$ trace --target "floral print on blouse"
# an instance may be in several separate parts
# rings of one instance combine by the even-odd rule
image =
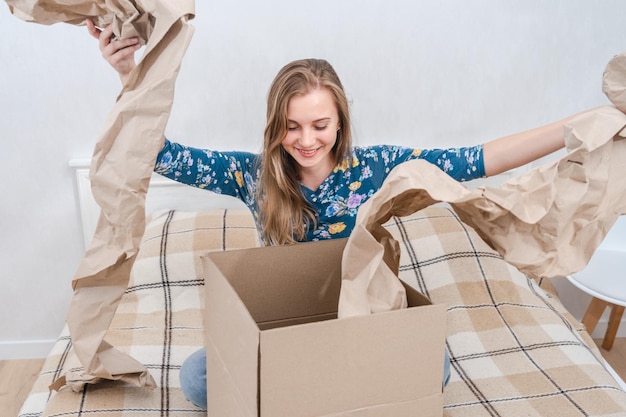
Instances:
[[[400,163],[415,159],[422,159],[434,164],[457,181],[465,181],[485,177],[482,145],[472,147],[424,150],[388,145],[365,146],[352,149],[352,161],[345,159],[335,168],[317,190],[311,190],[301,184],[303,195],[318,214],[316,227],[310,226],[304,241],[312,241],[348,237],[355,225],[358,208],[378,190],[392,169]],[[260,171],[259,167],[260,155],[247,152],[221,152],[188,147],[166,140],[164,146],[157,156],[154,172],[182,183],[241,199],[249,208],[259,226],[259,214],[256,196],[256,186]]]

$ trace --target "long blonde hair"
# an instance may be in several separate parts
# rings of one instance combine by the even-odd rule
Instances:
[[[304,95],[316,89],[325,88],[332,94],[338,111],[340,129],[337,133],[337,141],[331,152],[336,164],[349,155],[352,145],[348,102],[342,84],[334,69],[327,61],[320,59],[305,59],[292,62],[283,67],[276,76],[269,90],[267,105],[267,123],[265,128],[261,172],[257,189],[259,205],[262,237],[266,244],[274,245],[294,243],[305,239],[308,225],[316,225],[316,213],[302,194],[299,182],[300,178],[299,165],[282,147],[282,142],[288,131],[288,119],[287,115],[288,105],[292,97]]]

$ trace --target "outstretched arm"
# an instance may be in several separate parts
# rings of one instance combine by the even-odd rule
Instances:
[[[128,76],[135,66],[134,54],[141,46],[137,37],[125,39],[112,39],[113,31],[112,26],[109,25],[103,29],[97,28],[91,19],[87,19],[86,24],[90,35],[99,40],[99,48],[106,61],[117,71],[122,82],[124,84]]]
[[[576,114],[550,124],[526,131],[493,140],[484,144],[483,148],[485,172],[486,176],[490,176],[498,174],[531,162],[558,150],[564,148],[564,133],[563,128],[564,124],[578,115]]]

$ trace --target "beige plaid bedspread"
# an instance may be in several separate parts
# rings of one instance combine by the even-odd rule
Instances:
[[[444,416],[550,416],[626,416],[626,395],[604,368],[598,352],[587,333],[565,310],[548,285],[546,290],[506,263],[449,209],[437,205],[401,219],[394,218],[386,226],[401,244],[400,278],[414,286],[435,302],[448,305],[448,332],[447,343],[452,363],[451,381],[444,391]],[[67,370],[80,366],[73,353],[67,330],[62,333],[47,359],[40,375],[18,417],[141,416],[202,416],[206,413],[184,400],[177,375],[184,359],[203,345],[203,297],[200,255],[207,251],[257,246],[258,240],[251,215],[246,210],[216,210],[202,213],[164,212],[154,214],[148,224],[127,290],[106,338],[112,344],[145,364],[159,386],[155,389],[137,388],[113,381],[89,386],[81,393],[64,390],[49,393],[48,385]]]

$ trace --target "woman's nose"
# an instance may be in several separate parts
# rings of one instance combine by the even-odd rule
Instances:
[[[313,130],[309,129],[304,129],[303,128],[301,137],[300,142],[303,147],[306,147],[314,144],[315,142],[315,133]]]

